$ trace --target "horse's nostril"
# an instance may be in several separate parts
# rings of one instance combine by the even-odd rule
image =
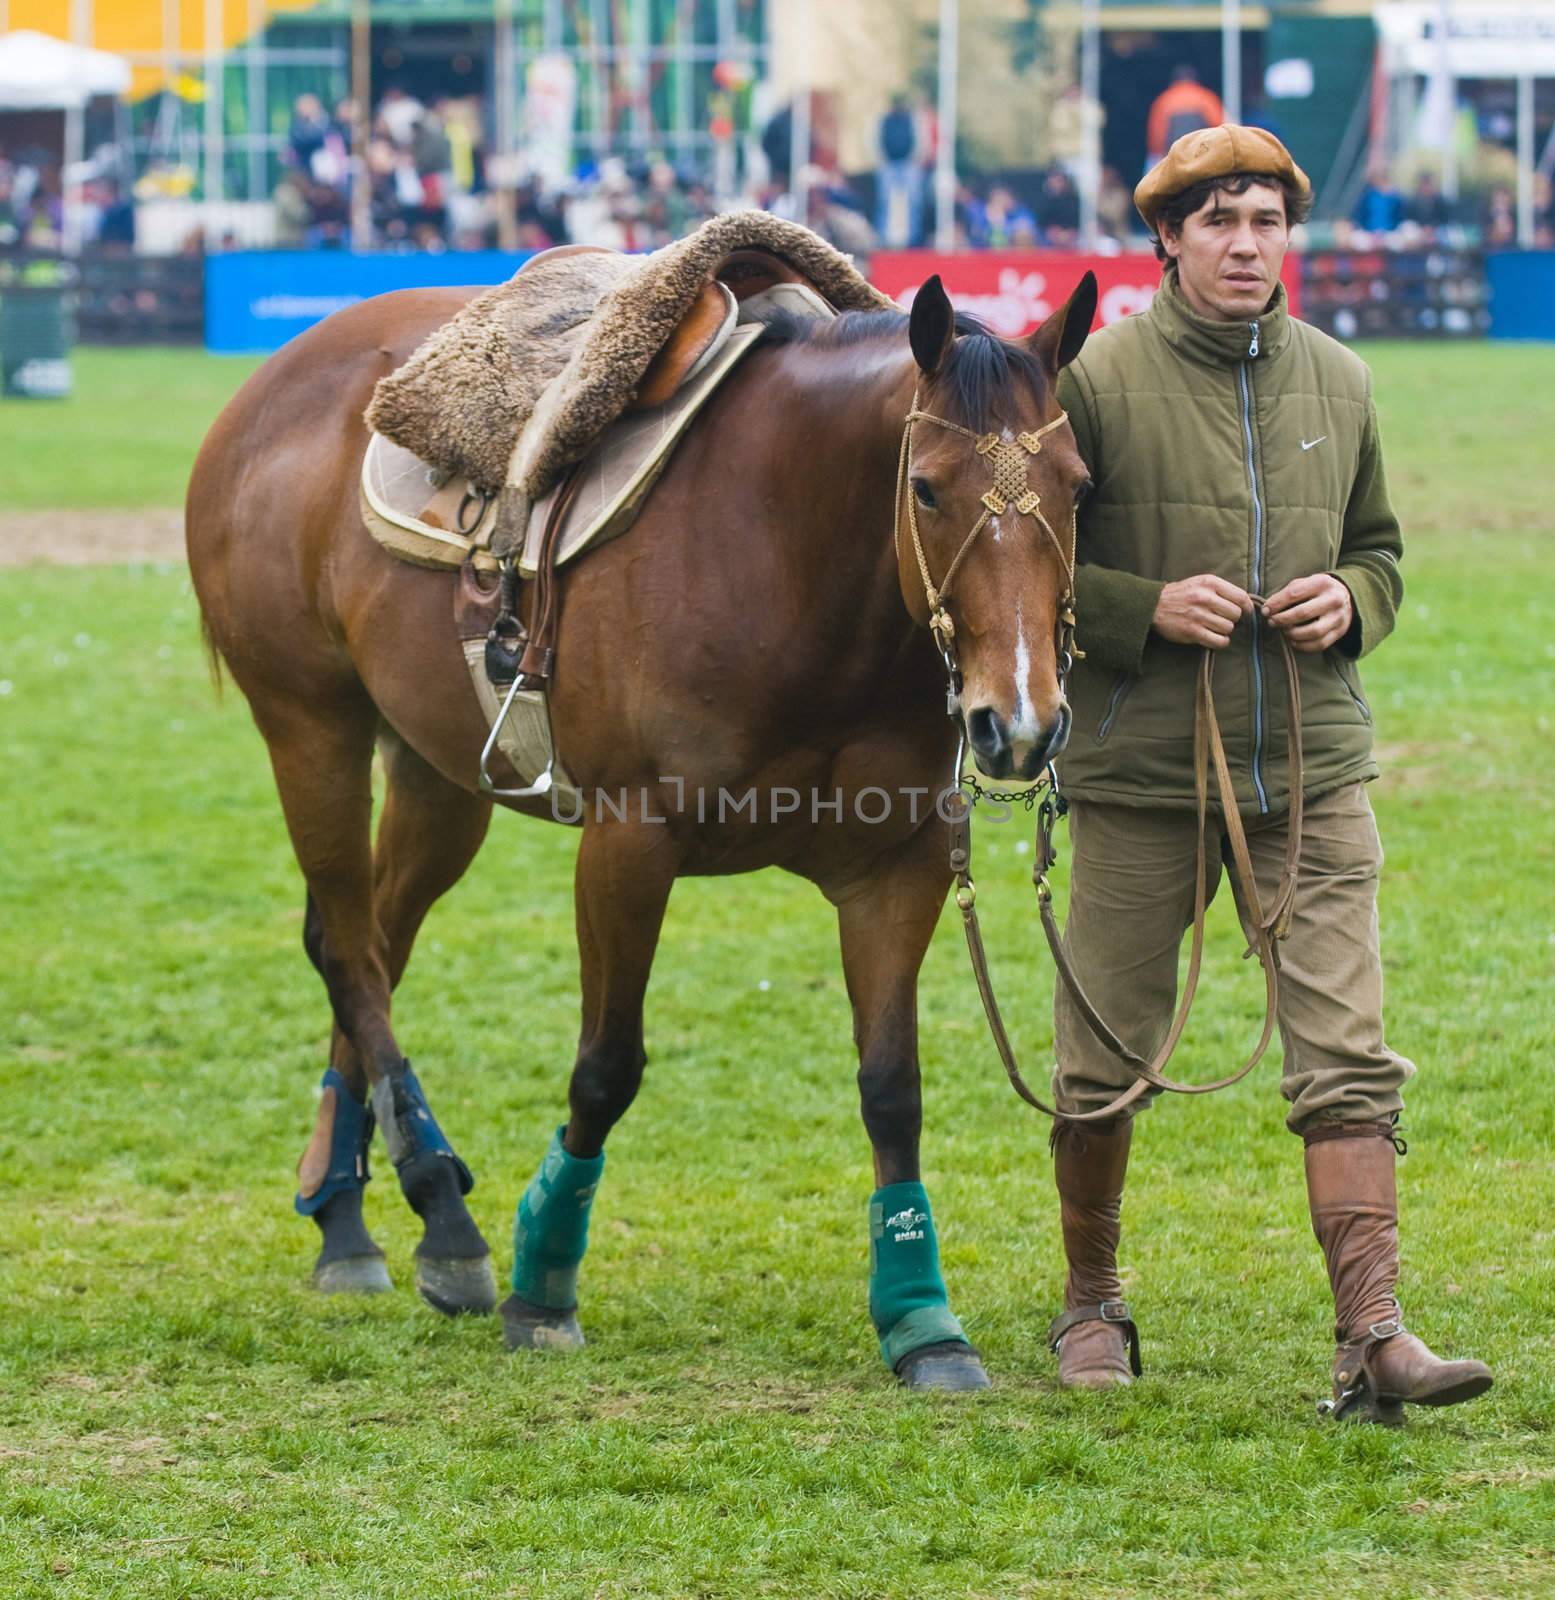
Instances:
[[[1002,721],[991,707],[984,706],[973,710],[968,717],[968,738],[974,749],[980,755],[986,757],[995,756],[1004,750],[1008,742],[1008,736]]]

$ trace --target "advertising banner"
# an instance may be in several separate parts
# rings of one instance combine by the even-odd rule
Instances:
[[[1160,280],[1160,267],[1153,255],[1137,254],[1107,256],[1045,251],[973,252],[944,255],[928,250],[874,253],[870,261],[870,281],[906,308],[920,284],[938,272],[955,307],[978,317],[995,332],[1011,339],[1030,332],[1067,299],[1086,269],[1096,273],[1099,291],[1097,324],[1105,325],[1148,308]],[[1286,257],[1283,277],[1292,310],[1299,313],[1300,259],[1293,252]]]
[[[205,273],[205,327],[207,348],[218,353],[270,352],[333,312],[376,295],[407,288],[458,285],[493,285],[509,279],[531,252],[475,252],[355,255],[344,251],[271,251],[213,254],[207,258]]]

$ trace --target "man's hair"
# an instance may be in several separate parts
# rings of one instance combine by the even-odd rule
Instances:
[[[1157,210],[1153,240],[1157,259],[1165,263],[1169,258],[1161,238],[1168,227],[1173,234],[1180,234],[1186,219],[1196,213],[1218,192],[1239,196],[1252,187],[1262,185],[1280,189],[1283,193],[1286,222],[1289,227],[1305,221],[1310,213],[1311,197],[1276,175],[1264,173],[1239,172],[1201,180],[1166,200]]]

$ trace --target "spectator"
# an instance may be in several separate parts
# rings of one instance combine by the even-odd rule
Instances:
[[[918,128],[906,95],[896,95],[877,129],[877,229],[884,244],[890,248],[904,248],[917,244],[921,237],[922,168],[920,162]]]
[[[1389,234],[1395,231],[1403,219],[1404,211],[1403,198],[1391,180],[1385,165],[1379,162],[1368,168],[1367,182],[1358,198],[1352,214],[1352,220],[1357,228],[1369,234]]]
[[[296,99],[288,137],[288,161],[304,172],[312,174],[314,157],[322,149],[331,129],[331,123],[318,96],[305,92]]]
[[[1045,175],[1036,215],[1045,242],[1055,248],[1074,249],[1079,241],[1080,219],[1079,195],[1070,174],[1063,166],[1054,165]]]
[[[0,247],[7,247],[15,245],[21,234],[22,221],[19,208],[15,199],[13,169],[9,163],[0,158]]]
[[[287,167],[282,170],[272,197],[274,212],[274,243],[278,249],[301,249],[307,242],[307,232],[312,220],[312,209],[309,193],[310,186],[304,174],[295,168]]]
[[[1417,181],[1415,189],[1404,207],[1404,220],[1419,226],[1430,239],[1435,239],[1438,230],[1450,225],[1453,219],[1450,204],[1440,190],[1433,173],[1422,173]]]
[[[433,228],[441,236],[446,232],[447,210],[452,183],[452,145],[445,126],[446,100],[439,100],[432,110],[424,113],[416,125],[412,135],[411,153],[421,189],[420,216],[417,220]]]
[[[399,148],[406,149],[410,147],[417,126],[426,111],[421,102],[396,85],[391,85],[385,92],[379,104],[377,115],[391,141]]]
[[[989,191],[986,200],[970,212],[968,219],[971,241],[975,248],[1003,249],[1029,246],[1041,242],[1036,219],[1028,209],[1021,205],[1011,189],[1003,185],[994,185]]]
[[[1133,227],[1135,214],[1131,189],[1124,183],[1115,167],[1107,166],[1102,169],[1096,204],[1098,228],[1103,235],[1120,243],[1125,241]]]
[[[1555,248],[1555,187],[1549,174],[1537,170],[1534,175],[1535,248],[1546,250]]]
[[[1171,84],[1152,102],[1147,118],[1147,169],[1158,163],[1177,139],[1200,129],[1220,126],[1226,119],[1220,98],[1200,83],[1194,69],[1186,64],[1174,67]]]
[[[117,179],[110,179],[104,186],[103,206],[99,222],[97,237],[99,244],[107,250],[117,254],[132,253],[137,233],[134,203]]]
[[[1518,244],[1518,223],[1516,203],[1512,191],[1504,185],[1498,185],[1491,190],[1487,201],[1483,227],[1483,242],[1487,249],[1513,249]]]

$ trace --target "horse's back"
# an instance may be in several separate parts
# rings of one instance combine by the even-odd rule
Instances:
[[[402,364],[429,334],[483,290],[478,286],[403,290],[365,300],[325,319],[278,350],[244,384],[211,426],[195,462],[186,499],[185,526],[191,572],[211,638],[233,667],[245,641],[303,615],[321,619],[327,632],[335,632],[326,586],[344,577],[347,568],[376,562],[381,555],[360,524],[357,481],[369,434],[362,418],[376,382]]]

